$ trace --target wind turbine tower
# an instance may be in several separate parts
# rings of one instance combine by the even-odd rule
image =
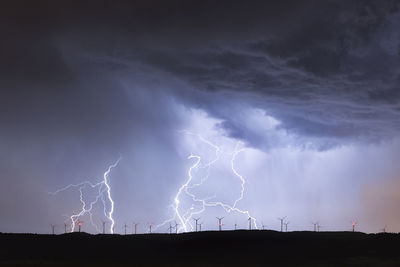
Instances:
[[[78,232],[81,232],[81,228],[83,224],[83,221],[78,220]]]
[[[67,229],[68,225],[67,223],[64,223],[64,233],[67,233]]]
[[[285,215],[284,217],[280,218],[277,219],[280,220],[281,226],[281,230],[279,231],[283,232],[283,222],[286,217]]]
[[[51,226],[52,230],[52,234],[55,235],[55,229],[56,225],[52,224]]]
[[[266,225],[263,224],[263,221],[262,223],[262,230],[265,230]]]
[[[149,232],[151,235],[152,231],[152,228],[153,224],[151,223],[147,224],[149,225]]]
[[[140,223],[135,223],[134,221],[133,225],[134,227],[133,228],[134,232],[132,233],[137,234],[137,225]]]
[[[102,221],[102,233],[105,234],[105,230],[106,222],[104,221]]]
[[[252,220],[252,218],[250,217],[248,218],[249,224],[249,230],[251,230]]]
[[[126,236],[127,232],[127,227],[128,227],[126,223],[125,223],[123,227],[124,227],[124,233]]]
[[[194,220],[196,224],[195,230],[197,233],[198,229],[198,222],[200,218],[193,218],[193,220]]]
[[[355,232],[355,227],[357,224],[357,222],[356,221],[353,221],[351,222],[352,226],[352,232]]]
[[[219,231],[222,231],[222,225],[223,227],[222,220],[224,217],[218,218],[220,217],[215,217],[218,219],[219,223]]]
[[[285,232],[289,231],[288,230],[288,226],[289,222],[285,222],[287,223],[284,223],[285,227]]]
[[[314,227],[314,232],[318,231],[317,230],[317,228],[318,222],[312,222],[312,223]]]
[[[178,225],[179,225],[175,220],[175,227],[174,227],[175,229],[175,233],[178,234]]]

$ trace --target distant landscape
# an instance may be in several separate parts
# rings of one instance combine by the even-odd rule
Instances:
[[[131,235],[103,234],[93,235],[85,233],[72,233],[57,235],[19,234],[0,234],[0,264],[12,266],[148,266],[400,266],[400,255],[398,251],[400,244],[400,235],[391,233],[368,234],[357,232],[283,232],[256,230],[250,231],[240,230],[238,231],[213,231],[176,234],[145,234]]]
[[[337,267],[400,266],[400,0],[265,0],[261,1],[207,0],[0,0],[0,266],[112,266],[206,266],[263,266]]]

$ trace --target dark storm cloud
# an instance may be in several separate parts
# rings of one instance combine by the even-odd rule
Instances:
[[[227,97],[236,103],[246,101],[248,106],[260,108],[281,121],[280,127],[298,135],[323,138],[328,144],[346,142],[359,139],[376,140],[392,136],[399,128],[399,70],[398,66],[400,39],[396,30],[400,24],[398,12],[399,1],[268,1],[245,4],[241,2],[207,1],[190,4],[184,1],[158,2],[149,1],[121,2],[117,5],[102,1],[81,3],[42,1],[34,3],[19,1],[4,6],[2,13],[2,30],[5,42],[2,43],[1,68],[3,88],[6,92],[2,107],[4,117],[17,103],[21,106],[14,119],[4,118],[8,122],[35,120],[49,122],[47,107],[53,107],[50,118],[60,116],[57,121],[63,120],[61,131],[66,131],[69,126],[65,116],[74,118],[75,129],[103,132],[102,126],[112,125],[116,135],[125,132],[129,119],[126,114],[133,113],[130,106],[118,90],[118,80],[108,86],[101,81],[108,73],[153,71],[155,78],[167,88],[174,86],[172,81],[181,80],[187,87],[173,90],[173,94],[191,106],[202,108],[224,121],[221,125],[234,137],[245,138],[247,129],[241,120],[235,120],[231,110],[221,107],[221,103]],[[97,66],[67,66],[68,57],[87,58],[87,54]],[[86,76],[98,80],[99,86],[95,91],[82,83]],[[72,54],[62,55],[70,47],[78,48]],[[254,146],[262,140],[246,140]],[[107,70],[99,74],[98,66]],[[66,115],[65,109],[73,113]]]
[[[187,83],[187,88],[175,90],[175,94],[182,97],[190,105],[204,109],[214,116],[224,120],[221,125],[234,137],[240,138],[257,147],[262,141],[249,138],[251,129],[246,128],[242,120],[234,120],[241,108],[234,110],[238,102],[245,102],[250,106],[261,108],[282,122],[280,127],[298,135],[324,139],[319,146],[323,147],[360,140],[374,141],[393,137],[399,128],[399,85],[398,50],[400,39],[396,30],[400,23],[397,1],[377,1],[329,2],[305,1],[294,5],[267,3],[242,6],[233,4],[226,9],[208,4],[187,10],[184,6],[177,9],[172,9],[171,23],[150,23],[149,32],[131,26],[135,36],[129,40],[130,47],[113,46],[121,53],[120,57],[149,66],[154,70],[163,72],[163,82],[168,86],[168,75],[173,79],[179,79]],[[116,43],[125,41],[125,36],[118,35]],[[221,103],[231,105],[232,109],[222,107]],[[187,94],[183,92],[193,88],[195,92]],[[233,104],[227,103],[226,99],[232,100]]]
[[[241,39],[206,50],[200,49],[186,53],[180,57],[181,62],[167,66],[157,61],[154,65],[162,67],[178,76],[183,76],[193,83],[195,88],[213,92],[232,92],[253,94],[257,100],[250,100],[251,105],[261,108],[282,122],[282,127],[301,136],[307,136],[327,138],[327,143],[335,144],[363,139],[374,141],[395,136],[399,126],[398,69],[398,52],[383,45],[389,38],[391,47],[398,47],[400,40],[395,30],[400,22],[394,2],[379,4],[363,1],[356,4],[330,5],[326,8],[314,3],[318,14],[314,14],[295,25],[292,30],[282,29],[283,35],[265,33],[265,40],[245,40]],[[236,115],[227,114],[222,110],[211,108],[215,116],[225,119],[224,126],[236,137],[248,135],[248,129],[232,118]],[[333,142],[328,139],[338,139]],[[275,25],[279,27],[279,20]]]

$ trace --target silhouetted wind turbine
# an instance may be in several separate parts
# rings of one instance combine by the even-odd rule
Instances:
[[[203,222],[201,223],[199,223],[199,232],[203,231],[202,230],[202,226]]]
[[[54,236],[55,234],[55,229],[56,225],[52,224],[51,223],[52,233]]]
[[[124,233],[126,236],[127,232],[127,227],[128,227],[126,223],[125,223],[123,227],[124,229]]]
[[[106,222],[104,221],[102,221],[102,231],[104,235],[105,233],[105,228]]]
[[[174,228],[171,224],[170,222],[169,224],[169,228],[168,226],[169,234],[172,234],[172,229]]]
[[[286,222],[285,224],[284,222],[285,228],[285,232],[289,231],[288,230],[288,224],[291,222]]]
[[[67,230],[68,224],[64,222],[64,233],[67,233]]]
[[[351,222],[352,226],[352,232],[355,232],[355,227],[357,224],[357,222],[356,221],[353,221]]]
[[[262,230],[265,230],[266,225],[263,224],[263,221],[262,223]]]
[[[222,231],[222,227],[223,223],[222,225],[222,219],[225,217],[218,218],[220,217],[215,217],[218,219],[219,223],[219,231]]]
[[[137,223],[133,222],[133,226],[134,226],[132,230],[134,230],[134,232],[132,233],[137,234],[137,225],[139,225],[139,223]]]
[[[248,218],[249,224],[249,230],[251,230],[252,220],[252,218],[250,217]]]
[[[318,222],[317,225],[317,231],[320,232],[320,228],[322,228],[322,227]]]
[[[179,225],[175,220],[175,227],[174,227],[176,232],[174,233],[178,234],[178,225]]]
[[[314,227],[314,232],[318,231],[317,230],[317,228],[318,222],[312,222],[312,223]]]
[[[196,225],[195,229],[197,230],[195,230],[197,233],[198,229],[198,222],[200,218],[193,218],[194,222],[195,220]]]
[[[152,223],[148,223],[149,227],[149,233],[152,233],[152,226],[153,224]]]
[[[81,232],[81,228],[83,224],[83,221],[78,220],[78,232]]]
[[[285,215],[284,217],[280,218],[277,219],[280,220],[281,224],[281,232],[283,232],[283,222],[286,217]]]

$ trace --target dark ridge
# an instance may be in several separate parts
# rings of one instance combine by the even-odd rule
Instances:
[[[51,265],[74,266],[78,265],[93,266],[115,265],[120,266],[134,265],[147,266],[243,266],[247,265],[256,266],[344,266],[400,266],[400,256],[397,251],[400,244],[400,235],[391,233],[371,234],[356,232],[294,232],[284,233],[273,231],[252,231],[241,230],[237,231],[209,231],[198,233],[118,235],[101,234],[93,235],[85,233],[72,233],[56,235],[22,234],[0,234],[0,265],[7,264],[17,266]]]

